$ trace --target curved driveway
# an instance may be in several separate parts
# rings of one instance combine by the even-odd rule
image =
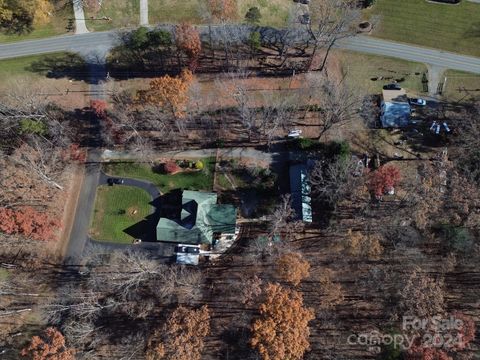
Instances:
[[[142,189],[149,193],[152,199],[152,201],[159,197],[161,193],[156,186],[152,183],[146,181],[129,178],[121,178],[125,182],[122,184],[116,184],[112,186],[134,186]],[[108,178],[117,179],[120,177],[113,177],[101,172],[100,174],[99,181],[97,186],[104,185],[108,185]]]
[[[91,161],[87,167],[87,172],[81,192],[75,215],[75,221],[73,225],[64,259],[71,265],[77,264],[81,257],[86,246],[90,242],[112,248],[121,248],[126,245],[111,244],[95,241],[89,237],[90,222],[95,200],[96,188],[101,185],[108,185],[108,178],[117,178],[109,176],[101,171],[98,152],[93,151],[89,153],[90,161]],[[151,199],[152,211],[150,216],[157,214],[159,210],[155,203],[161,194],[155,185],[149,182],[130,178],[122,178],[124,181],[123,186],[135,186],[144,190],[150,195]],[[160,255],[168,257],[173,250],[169,245],[162,246],[162,243],[151,244],[147,244],[140,246],[146,248],[151,247],[157,249]],[[112,186],[122,186],[116,184]],[[152,221],[151,226],[155,226]]]

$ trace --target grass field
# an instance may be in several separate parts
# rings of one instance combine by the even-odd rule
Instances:
[[[107,17],[113,19],[110,21],[100,20],[87,20],[86,22],[87,28],[91,31],[101,31],[118,28],[129,27],[134,27],[138,26],[140,17],[139,12],[140,3],[139,0],[116,0],[112,1],[104,1],[102,6],[99,12],[95,13],[85,8],[85,15],[87,19],[93,17],[97,19],[104,17]],[[151,0],[148,2],[154,2],[157,0]]]
[[[168,175],[155,172],[149,164],[131,163],[117,163],[105,164],[105,172],[113,176],[117,176],[148,180],[156,185],[163,194],[173,189],[180,188],[191,190],[200,190],[211,191],[213,187],[213,179],[215,163],[214,158],[201,159],[205,165],[204,170],[197,172],[188,172],[172,175]]]
[[[37,78],[45,76],[45,73],[32,71],[32,64],[40,62],[47,58],[51,59],[56,58],[61,58],[67,53],[60,52],[62,53],[57,53],[38,55],[29,56],[10,59],[0,60],[0,78],[3,80],[9,77],[18,76],[27,76]]]
[[[370,9],[365,10],[365,16],[379,16],[381,21],[373,35],[377,37],[403,42],[416,44],[434,48],[438,48],[454,52],[462,53],[476,56],[480,56],[480,4],[464,1],[457,5],[441,4],[428,2],[424,0],[377,0],[374,6]]]
[[[73,17],[73,10],[70,6],[59,11],[55,12],[51,18],[51,20],[48,24],[42,25],[34,26],[34,30],[30,33],[19,35],[8,35],[0,32],[0,44],[3,43],[19,41],[26,40],[31,40],[48,37],[64,34],[68,32],[66,28],[68,23],[68,19]]]
[[[422,74],[427,71],[426,66],[420,63],[416,63],[392,58],[372,55],[367,55],[345,51],[336,51],[335,53],[338,57],[341,65],[343,74],[346,74],[346,81],[355,89],[366,94],[376,94],[381,93],[383,85],[390,83],[394,80],[400,80],[404,77],[404,81],[398,83],[403,87],[413,93],[421,93],[422,89]],[[374,77],[378,79],[373,81]]]
[[[135,187],[125,186],[121,186],[100,186],[97,190],[94,213],[91,227],[90,234],[95,240],[127,244],[131,244],[134,238],[124,232],[124,230],[141,221],[152,212],[149,204],[151,201],[149,194],[143,190]]]
[[[151,23],[173,23],[185,21],[197,24],[204,23],[204,18],[202,15],[202,0],[187,0],[179,2],[174,0],[157,0],[149,2],[149,15]],[[258,7],[262,15],[261,22],[262,25],[280,26],[284,25],[288,19],[289,11],[292,4],[291,0],[239,0],[238,5],[237,22],[244,22],[244,17],[249,8],[254,6]]]
[[[149,20],[150,24],[187,22],[195,24],[200,24],[205,22],[202,7],[202,0],[186,0],[182,1],[170,0],[149,0]],[[86,9],[86,18],[94,17],[97,18],[108,17],[113,20],[109,22],[100,20],[87,20],[87,26],[90,30],[99,31],[117,28],[138,26],[140,17],[139,12],[139,0],[116,0],[114,1],[105,1],[100,11],[95,13]],[[291,0],[239,0],[237,22],[243,22],[246,13],[250,7],[257,6],[262,14],[261,25],[283,26],[288,19],[289,11],[292,4]]]
[[[472,97],[476,97],[480,98],[480,74],[475,74],[458,71],[449,70],[444,74],[447,78],[446,86],[443,95],[449,100],[454,100],[456,101],[469,99]]]

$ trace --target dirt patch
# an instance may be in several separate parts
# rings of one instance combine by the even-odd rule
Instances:
[[[137,215],[139,211],[139,208],[136,206],[131,206],[133,207],[129,207],[126,212],[129,217],[131,218],[135,218]]]

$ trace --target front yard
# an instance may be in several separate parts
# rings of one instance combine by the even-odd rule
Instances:
[[[464,0],[457,5],[434,3],[423,0],[377,0],[372,8],[365,10],[364,14],[368,17],[377,17],[381,22],[374,32],[374,36],[387,39],[441,49],[480,57],[480,4]]]
[[[112,242],[124,244],[132,244],[134,237],[126,233],[125,230],[134,225],[139,223],[152,212],[151,201],[149,194],[145,191],[136,187],[124,186],[122,185],[116,186],[100,186],[97,190],[93,219],[90,232],[90,236],[94,239],[99,241]]]
[[[346,75],[346,80],[349,85],[357,91],[363,94],[378,94],[382,92],[383,85],[394,82],[398,82],[400,86],[414,92],[419,93],[423,91],[422,80],[422,75],[428,71],[424,64],[387,57],[357,53],[348,51],[335,51],[334,55],[338,60],[340,64],[342,73]]]
[[[204,169],[197,171],[182,172],[175,174],[165,174],[158,170],[152,165],[144,163],[126,162],[104,164],[104,172],[113,176],[133,178],[142,180],[146,180],[157,186],[162,193],[166,193],[174,189],[178,189],[212,191],[213,187],[213,181],[215,166],[215,158],[206,158],[201,160],[204,165]]]

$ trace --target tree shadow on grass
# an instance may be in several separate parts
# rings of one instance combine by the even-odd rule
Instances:
[[[176,214],[180,212],[181,209],[175,204],[181,204],[182,189],[176,189],[158,197],[149,203],[155,210],[143,220],[122,231],[136,239],[140,239],[143,242],[157,242],[156,227],[161,217],[176,218]]]
[[[123,232],[131,236],[136,239],[139,239],[143,242],[156,242],[156,227],[160,218],[161,214],[160,209],[161,200],[162,196],[161,196],[148,203],[154,207],[154,211],[144,219],[137,223],[123,230]]]
[[[82,80],[86,81],[89,80],[91,73],[91,69],[89,69],[89,65],[80,55],[72,53],[65,53],[67,54],[55,55],[48,55],[39,60],[32,63],[27,69],[29,71],[44,75],[48,78],[58,79],[62,78],[66,78],[74,80]]]

